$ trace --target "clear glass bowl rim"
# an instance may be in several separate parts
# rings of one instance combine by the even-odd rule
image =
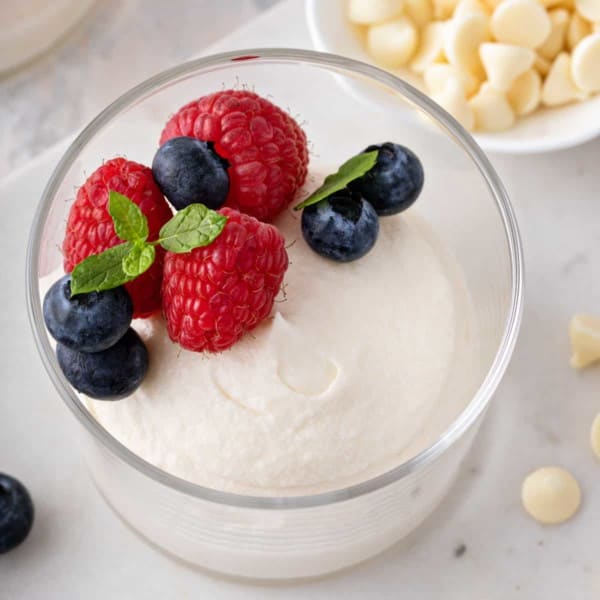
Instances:
[[[516,343],[523,310],[523,252],[516,219],[505,188],[485,154],[470,135],[457,121],[421,92],[397,77],[374,66],[341,56],[308,50],[280,48],[258,48],[225,52],[193,60],[164,71],[144,81],[121,96],[102,111],[77,136],[59,162],[45,188],[31,227],[26,264],[26,288],[28,313],[36,344],[46,370],[67,406],[83,426],[111,453],[142,474],[161,484],[187,495],[218,504],[257,509],[296,509],[327,505],[351,499],[380,489],[425,468],[460,439],[477,420],[487,406],[506,370]],[[299,63],[327,69],[347,71],[387,86],[424,111],[468,154],[484,179],[496,203],[508,244],[512,284],[510,305],[502,338],[491,366],[475,395],[459,416],[434,443],[409,460],[386,472],[368,480],[348,487],[313,495],[273,497],[244,495],[221,491],[195,484],[177,477],[149,463],[131,451],[100,426],[83,405],[61,372],[45,330],[39,291],[38,266],[42,231],[54,198],[64,177],[83,147],[93,140],[96,133],[123,110],[139,101],[141,97],[174,80],[241,60],[256,60],[280,63]]]

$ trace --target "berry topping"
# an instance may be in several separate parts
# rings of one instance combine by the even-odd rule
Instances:
[[[0,473],[0,554],[8,552],[23,542],[31,530],[34,518],[34,508],[30,495],[25,487],[13,477]]]
[[[172,340],[189,350],[218,352],[229,348],[270,314],[275,297],[279,291],[288,262],[284,239],[275,227],[262,223],[254,218],[228,208],[218,211],[228,219],[223,230],[212,244],[181,254],[167,252],[165,258],[163,286],[163,311],[167,321],[167,329]]]
[[[229,177],[227,173],[228,163],[219,157],[212,149],[212,143],[203,141],[190,137],[177,137],[169,140],[160,147],[153,160],[152,171],[155,179],[164,194],[174,207],[179,210],[184,208],[190,204],[200,202],[212,209],[221,208],[225,203],[229,190]]]
[[[115,344],[127,331],[131,322],[133,311],[133,306],[130,296],[122,286],[109,290],[71,296],[71,277],[66,275],[52,285],[46,294],[43,305],[44,320],[51,335],[60,343],[74,350],[85,352],[98,352],[106,349]]]
[[[379,230],[378,217],[373,207],[361,197],[345,189],[334,193],[316,204],[312,204],[303,209],[301,225],[303,236],[310,247],[316,252],[326,258],[341,262],[347,262],[355,260],[365,255],[375,244]]]
[[[75,389],[93,398],[104,400],[115,400],[123,398],[131,394],[141,383],[148,369],[148,353],[145,345],[136,332],[131,327],[116,344],[105,350],[93,353],[86,353],[73,350],[62,344],[58,343],[56,351],[59,364],[66,378]]]
[[[120,239],[115,230],[108,208],[109,191],[113,190],[125,195],[138,206],[147,219],[150,240],[156,238],[162,225],[171,218],[171,211],[155,181],[149,168],[122,158],[116,158],[106,162],[93,173],[78,191],[75,201],[70,210],[63,247],[65,272],[70,273],[76,265],[91,255],[97,254],[120,243]],[[144,317],[160,309],[160,290],[162,275],[163,249],[157,248],[156,259],[151,268],[142,276],[127,284],[126,288],[133,302],[134,310],[134,317]]]
[[[271,220],[288,205],[304,182],[307,173],[308,153],[306,136],[296,121],[288,114],[267,100],[254,93],[244,90],[226,90],[202,97],[183,106],[167,123],[162,133],[160,141],[161,145],[170,139],[182,136],[189,136],[212,143],[217,154],[229,164],[230,188],[226,205],[265,221]]]
[[[413,204],[421,192],[424,181],[424,174],[421,162],[413,152],[404,146],[388,142],[381,145],[373,145],[366,148],[365,153],[378,151],[377,160],[375,166],[362,176],[349,184],[350,189],[359,193],[369,202],[373,205],[378,215],[387,216],[404,211]]]

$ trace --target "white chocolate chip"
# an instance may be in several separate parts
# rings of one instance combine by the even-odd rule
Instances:
[[[575,83],[578,87],[586,92],[594,93],[600,91],[600,33],[595,33],[583,38],[573,51],[571,63],[573,79]]]
[[[504,0],[495,10],[491,19],[491,31],[497,41],[535,49],[543,43],[551,32],[551,23],[550,18],[543,7],[535,0]]]
[[[429,92],[433,94],[441,93],[444,89],[448,80],[453,77],[459,81],[466,95],[470,96],[476,92],[481,82],[473,75],[469,72],[456,66],[445,63],[436,63],[429,66],[423,75],[426,87]]]
[[[508,91],[517,77],[527,71],[533,66],[535,58],[535,52],[529,48],[525,48],[508,44],[496,43],[484,43],[479,48],[480,56],[489,82],[497,89],[501,91]]]
[[[424,72],[427,67],[443,58],[443,52],[446,22],[441,22],[433,21],[426,26],[423,30],[417,52],[411,64],[411,69],[418,73]]]
[[[405,0],[405,13],[418,28],[424,28],[433,18],[433,6],[431,0]]]
[[[507,94],[507,98],[517,116],[523,116],[531,113],[537,109],[541,101],[541,95],[542,79],[539,73],[535,69],[530,69],[518,77],[514,82]]]
[[[534,63],[534,67],[541,76],[545,77],[549,73],[552,63],[545,58],[537,55]]]
[[[460,0],[456,7],[454,11],[453,17],[456,18],[467,15],[472,14],[479,14],[485,17],[490,17],[491,12],[489,7],[478,0]]]
[[[418,41],[417,31],[413,23],[406,17],[401,17],[398,19],[384,24],[371,26],[367,34],[367,47],[371,55],[379,64],[394,68],[399,67],[406,64],[414,54]]]
[[[474,126],[474,115],[472,110],[467,101],[464,89],[457,78],[449,77],[442,91],[432,94],[432,98],[454,117],[465,129],[472,130]]]
[[[567,30],[570,22],[570,14],[566,9],[558,8],[548,12],[552,23],[552,28],[550,33],[542,45],[536,50],[540,55],[552,61],[564,49]]]
[[[600,412],[594,420],[592,425],[591,432],[591,442],[592,448],[596,456],[600,459]]]
[[[458,2],[458,0],[433,0],[434,19],[447,19],[452,16],[453,13]]]
[[[578,483],[571,473],[560,467],[543,467],[529,474],[524,481],[522,487],[522,502],[525,509],[531,517],[543,524],[558,524],[568,520],[577,512],[581,501],[581,491]]]
[[[444,50],[449,62],[472,73],[479,79],[484,79],[484,71],[481,62],[478,49],[481,44],[489,39],[488,19],[480,14],[472,14],[453,19],[448,23],[444,44]]]
[[[584,98],[585,96],[576,86],[572,78],[571,69],[571,58],[568,53],[563,52],[555,59],[545,80],[542,89],[542,102],[547,106],[557,106]]]
[[[475,119],[475,128],[486,131],[498,131],[510,128],[514,123],[515,119],[515,115],[505,95],[501,92],[497,90],[486,81],[475,96],[468,101],[474,113]]]
[[[570,363],[572,367],[578,369],[586,367],[600,359],[600,319],[596,317],[586,314],[577,314],[571,320],[569,327],[569,334],[571,342],[572,354]]]
[[[403,13],[403,0],[350,0],[348,6],[348,17],[351,22],[358,24],[367,25],[379,23],[392,19]]]
[[[589,21],[596,22],[600,22],[600,0],[575,0],[575,7],[578,13],[583,17]]]

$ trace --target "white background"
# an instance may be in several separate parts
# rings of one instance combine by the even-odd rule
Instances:
[[[600,463],[593,455],[588,442],[591,420],[600,410],[600,367],[580,374],[570,370],[567,325],[573,311],[600,312],[599,256],[600,230],[600,139],[578,148],[543,156],[521,157],[491,156],[513,199],[525,243],[527,282],[525,319],[514,359],[458,482],[442,506],[417,532],[383,555],[352,570],[317,581],[277,586],[261,586],[220,580],[174,562],[140,540],[106,506],[88,479],[77,448],[77,425],[50,386],[32,343],[24,306],[24,245],[32,212],[43,185],[65,146],[57,147],[0,185],[0,286],[3,302],[0,327],[4,349],[0,361],[0,469],[18,475],[28,484],[36,502],[37,520],[31,536],[21,548],[0,558],[0,600],[25,599],[236,598],[393,598],[435,600],[591,600],[600,598]],[[559,527],[543,527],[526,517],[519,504],[520,481],[531,469],[544,464],[561,464],[574,472],[583,488],[583,506],[574,520]],[[220,50],[255,45],[309,46],[300,0],[288,0],[269,14],[215,46]],[[467,547],[462,557],[454,554],[461,544]]]

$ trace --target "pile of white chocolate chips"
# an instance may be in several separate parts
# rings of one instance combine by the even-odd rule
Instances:
[[[401,75],[404,67],[423,78],[424,90],[469,130],[498,131],[512,127],[518,117],[530,114],[542,106],[553,107],[583,100],[600,91],[600,0],[348,0],[348,19],[355,25],[375,63]]]

